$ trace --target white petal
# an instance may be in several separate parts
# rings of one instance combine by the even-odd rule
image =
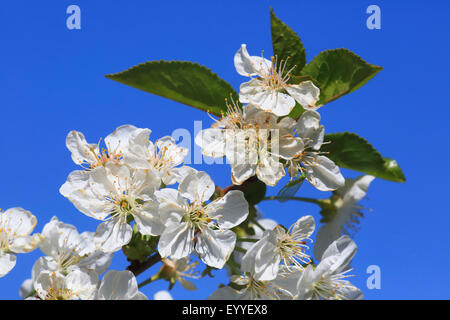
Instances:
[[[163,290],[156,292],[154,295],[154,300],[173,300],[173,298],[169,292],[165,290]]]
[[[304,140],[305,145],[312,147],[314,150],[318,150],[323,143],[324,133],[324,127],[319,124],[321,119],[320,114],[314,111],[306,110],[301,116],[298,121],[296,125],[297,132],[300,137]]]
[[[170,136],[166,136],[161,138],[156,141],[156,145],[162,154],[161,158],[163,162],[169,163],[173,167],[178,165],[182,163],[187,154],[189,150],[187,148],[179,147],[174,139]]]
[[[353,286],[350,282],[346,281],[343,281],[343,283],[344,287],[341,289],[343,292],[344,297],[349,300],[360,300],[364,299],[364,295],[362,291],[359,289]]]
[[[134,298],[138,293],[138,285],[135,277],[131,271],[126,270],[122,271],[110,270],[105,275],[101,282],[100,286],[98,290],[98,299],[103,300],[130,300]]]
[[[88,144],[84,136],[81,132],[71,131],[66,138],[66,144],[67,148],[71,151],[71,156],[73,161],[77,164],[87,163],[90,164],[97,164],[98,145],[94,144]]]
[[[105,166],[96,168],[90,172],[89,185],[92,193],[96,195],[98,199],[104,199],[107,195],[108,197],[122,195],[124,191],[128,191],[131,180],[131,173],[129,167],[122,165],[116,165],[112,163],[109,163]]]
[[[45,272],[49,272],[58,271],[59,267],[55,260],[53,258],[46,256],[42,256],[44,257],[40,257],[38,260],[37,259],[33,265],[32,272],[32,278],[34,282],[37,278],[38,278],[41,273]]]
[[[271,230],[267,230],[261,239],[250,247],[242,259],[241,268],[243,272],[250,272],[255,279],[260,280],[272,280],[276,278],[281,260],[281,256],[276,253],[277,241],[275,232]]]
[[[340,171],[339,167],[331,160],[324,156],[317,156],[315,162],[311,165],[306,165],[307,169],[306,174],[308,181],[319,190],[324,191],[336,190],[338,188],[344,186],[345,180]]]
[[[239,101],[242,103],[248,103],[251,105],[255,106],[257,105],[253,103],[252,102],[253,100],[256,95],[259,95],[265,93],[264,86],[263,82],[259,79],[255,78],[247,82],[242,83],[240,86],[239,97]],[[260,106],[257,106],[259,108],[260,110]],[[244,117],[247,118],[249,117]]]
[[[256,165],[248,164],[238,164],[236,165],[232,165],[231,167],[232,179],[233,183],[239,185],[246,181],[248,179],[256,174]]]
[[[105,143],[107,147],[110,154],[119,155],[123,155],[128,151],[129,143],[130,138],[135,135],[144,130],[146,131],[149,129],[139,129],[134,126],[130,125],[122,125],[115,130],[112,134],[108,135],[105,139]]]
[[[204,202],[208,200],[212,195],[215,191],[215,187],[214,183],[210,177],[206,172],[197,172],[187,176],[179,185],[179,191],[182,196],[192,201],[198,200]]]
[[[271,156],[267,156],[265,157],[260,157],[260,162],[256,169],[256,173],[259,179],[268,185],[272,186],[276,185],[279,180],[285,175],[285,171],[283,165],[278,161]]]
[[[259,113],[264,112],[259,107],[253,104],[250,103],[244,106],[243,107],[243,118],[245,122],[248,122],[252,123]]]
[[[112,218],[104,222],[99,225],[96,232],[96,237],[100,243],[102,247],[100,248],[105,252],[114,252],[120,250],[122,246],[128,244],[131,239],[132,234],[132,230],[131,226],[122,219],[118,218]]]
[[[198,253],[203,262],[212,267],[221,269],[224,265],[230,256],[234,248],[236,240],[236,234],[229,230],[212,230],[208,228],[204,228],[198,237],[198,241],[195,247],[196,252]]]
[[[344,190],[336,190],[339,194],[343,195],[343,200],[345,204],[353,204],[363,199],[366,195],[371,182],[376,178],[370,175],[359,176],[357,179],[347,179],[345,185]]]
[[[322,257],[322,261],[328,259],[334,259],[332,267],[330,268],[330,272],[337,273],[343,272],[343,271],[348,269],[349,264],[356,253],[357,249],[355,242],[346,235],[344,235],[332,243],[325,251]]]
[[[241,84],[240,88],[239,97],[239,101],[243,103],[250,103],[255,105],[262,109],[262,110],[271,112],[278,116],[284,116],[289,114],[295,105],[295,101],[292,97],[277,90],[265,87],[261,80],[257,79],[253,79],[248,82]]]
[[[43,238],[40,234],[34,234],[31,236],[27,236],[15,237],[12,241],[9,248],[12,252],[19,253],[26,253],[32,251],[37,248],[40,244],[42,242]]]
[[[111,263],[113,257],[113,253],[106,253],[101,251],[99,242],[95,237],[95,233],[91,232],[84,232],[79,236],[82,240],[80,245],[78,249],[78,255],[85,257],[76,264],[89,270],[93,270],[99,275],[105,272],[109,267]]]
[[[187,256],[192,252],[194,243],[193,242],[194,234],[194,230],[186,223],[181,223],[177,225],[176,224],[168,226],[163,232],[160,238],[158,245],[158,251],[162,257],[166,257],[170,256],[171,258],[178,259],[183,258]]]
[[[294,299],[301,300],[309,300],[313,298],[313,284],[318,280],[315,272],[311,264],[309,264],[301,273],[298,283],[297,290],[298,288],[298,292]]]
[[[149,137],[151,133],[151,129],[141,129],[136,131],[129,137],[129,143],[127,152],[123,156],[123,162],[133,168],[142,169],[151,169],[151,165],[148,161],[154,158],[154,147],[153,143],[149,141]]]
[[[48,256],[55,257],[64,250],[71,251],[79,245],[81,241],[79,234],[75,226],[61,222],[55,215],[44,227],[42,233],[44,239],[40,246],[40,248],[44,254]]]
[[[297,137],[289,136],[281,136],[280,138],[279,136],[279,141],[278,148],[272,146],[271,151],[273,155],[278,156],[282,158],[287,160],[291,159],[301,152],[304,148],[304,144],[302,139]]]
[[[70,200],[77,209],[89,216],[96,219],[102,220],[108,216],[109,212],[105,212],[105,203],[103,198],[98,198],[97,194],[94,194],[89,184],[90,172],[78,170],[70,173],[70,174],[66,181],[59,190],[62,195]],[[97,168],[92,171],[91,172],[97,170]]]
[[[213,128],[209,128],[199,132],[199,133],[195,138],[195,142],[202,150],[202,154],[206,156],[215,158],[217,157],[221,157],[225,156],[225,145],[226,141],[224,131],[224,129]]]
[[[30,234],[33,230],[37,223],[37,219],[31,212],[19,207],[18,207],[8,209],[0,214],[0,228],[4,230],[10,234],[16,236],[26,236]]]
[[[316,240],[314,244],[314,255],[317,260],[320,260],[326,250],[334,240],[338,239],[341,235],[341,226],[336,224],[332,221],[325,224],[320,227],[318,233],[317,231]]]
[[[140,169],[136,169],[131,171],[131,183],[130,185],[135,197],[145,201],[149,201],[153,199],[154,193],[160,187],[161,183],[159,176],[155,172],[151,170]]]
[[[77,298],[84,300],[92,300],[94,297],[97,289],[98,277],[95,272],[85,272],[78,269],[77,270],[70,272],[67,276],[65,280],[65,284],[66,288],[72,292]]]
[[[240,49],[237,52],[234,57],[234,61],[235,67],[237,71],[240,75],[247,76],[251,76],[260,75],[260,76],[268,74],[270,69],[272,65],[271,61],[258,56],[250,56],[246,48],[246,44],[242,44]]]
[[[166,185],[170,185],[176,183],[181,183],[184,179],[184,178],[190,174],[197,172],[195,169],[186,165],[183,165],[183,166],[171,169],[171,176],[172,180],[168,181],[169,180],[163,180],[163,181]]]
[[[311,109],[316,109],[316,103],[319,99],[320,93],[320,89],[314,85],[311,81],[304,81],[297,85],[288,85],[286,88],[287,92],[306,110]]]
[[[228,192],[223,197],[210,203],[207,207],[208,213],[210,217],[216,219],[218,224],[222,228],[229,229],[240,224],[247,218],[249,211],[249,207],[247,202],[242,191],[236,190],[232,190]]]
[[[164,228],[164,225],[161,220],[158,213],[158,209],[159,205],[154,202],[147,202],[140,210],[133,215],[136,223],[137,223],[138,229],[141,234],[155,236],[160,235]]]
[[[155,195],[159,203],[159,213],[162,223],[166,225],[174,224],[178,224],[186,213],[185,205],[187,205],[187,201],[183,198],[177,190],[168,188],[164,188],[164,189],[156,191]]]
[[[304,216],[297,220],[295,224],[291,227],[291,233],[301,237],[308,238],[311,236],[315,229],[315,223],[314,218],[310,215],[306,215],[308,216]]]
[[[4,276],[10,272],[14,267],[16,263],[16,257],[14,254],[6,253],[0,251],[0,278]]]

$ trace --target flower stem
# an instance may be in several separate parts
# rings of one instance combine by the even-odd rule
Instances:
[[[254,220],[251,222],[254,224],[262,230],[262,231],[266,231],[266,230],[258,221]]]
[[[256,242],[260,241],[258,239],[244,238],[237,238],[237,240],[235,241],[240,242]]]
[[[127,270],[131,271],[136,277],[155,264],[161,261],[161,257],[159,253],[155,253],[155,254],[151,256],[144,262],[140,262],[136,260],[131,260],[131,264],[127,267]]]
[[[278,200],[280,201],[293,200],[306,202],[313,203],[320,205],[322,201],[321,199],[317,199],[302,197],[282,197],[274,196],[270,196],[262,199],[263,200]]]
[[[154,281],[159,279],[160,277],[159,278],[159,273],[158,273],[154,275],[150,278],[144,281],[138,285],[138,288],[140,288]]]

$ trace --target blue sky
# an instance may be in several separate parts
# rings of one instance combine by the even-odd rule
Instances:
[[[365,137],[385,156],[397,159],[408,180],[402,184],[375,179],[362,205],[372,209],[361,222],[360,229],[354,238],[359,248],[353,261],[354,273],[353,283],[362,289],[367,299],[448,299],[450,281],[448,181],[450,177],[446,162],[450,155],[448,140],[449,100],[445,98],[450,70],[448,59],[450,46],[448,42],[450,3],[446,1],[331,1],[197,1],[193,2],[171,1],[57,1],[17,1],[3,2],[0,12],[0,31],[2,42],[0,53],[0,142],[1,158],[0,208],[20,206],[31,211],[38,217],[37,232],[55,215],[61,220],[76,225],[79,231],[94,231],[99,222],[80,213],[58,191],[69,173],[77,168],[65,146],[65,137],[70,130],[82,131],[90,142],[96,142],[122,124],[151,128],[153,140],[171,134],[175,129],[185,128],[193,132],[193,122],[201,120],[207,126],[212,122],[204,112],[104,79],[105,74],[121,71],[142,62],[161,59],[195,61],[208,67],[237,88],[245,79],[237,74],[233,65],[233,57],[241,43],[246,43],[251,55],[264,50],[268,58],[272,52],[270,30],[269,7],[300,36],[306,49],[308,62],[322,50],[345,47],[353,51],[369,62],[385,68],[362,89],[329,104],[320,110],[327,133],[350,131]],[[22,281],[30,276],[32,265],[42,254],[39,249],[31,253],[19,255],[16,267],[0,281],[0,299],[19,299],[18,291]],[[267,201],[258,206],[264,215],[288,226],[302,215],[311,214],[319,221],[318,207],[297,202],[280,203]],[[205,299],[220,282],[227,282],[223,271],[213,279],[206,278],[197,282],[198,291],[191,293],[176,285],[171,293],[177,299]],[[230,185],[229,166],[196,165],[197,169],[208,171],[218,186]],[[66,25],[66,7],[76,3],[81,9],[81,30],[67,30]],[[375,3],[381,7],[381,30],[366,29],[366,7]],[[369,290],[366,286],[368,265],[378,265],[381,269],[381,290]],[[304,184],[299,195],[325,198],[330,195]],[[150,298],[156,290],[168,288],[161,280],[142,289]],[[111,269],[124,269],[127,265],[124,255],[117,253]],[[275,195],[279,188],[268,188],[268,195]],[[140,282],[152,274],[151,270],[139,277]],[[353,177],[359,173],[344,170],[345,175]]]

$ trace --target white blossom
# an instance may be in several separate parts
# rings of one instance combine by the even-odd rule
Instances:
[[[296,134],[302,139],[303,145],[303,150],[294,157],[288,161],[288,171],[291,177],[295,177],[300,172],[305,175],[307,180],[315,187],[319,190],[324,191],[334,190],[344,185],[345,180],[340,171],[339,167],[331,160],[318,152],[324,140],[324,127],[320,123],[320,114],[315,111],[309,110],[303,113],[296,124]]]
[[[132,234],[132,229],[128,222],[128,218],[133,218],[140,233],[147,235],[159,235],[163,227],[157,211],[158,204],[153,199],[154,192],[160,185],[160,179],[155,173],[146,169],[132,169],[125,165],[107,163],[88,172],[82,171],[75,171],[70,174],[66,182],[60,189],[60,193],[66,197],[83,213],[96,219],[104,221],[97,228],[96,236],[101,241],[102,249],[106,252],[115,252],[130,241]]]
[[[312,216],[303,216],[287,230],[280,225],[271,230],[265,230],[261,239],[248,249],[242,260],[241,267],[242,271],[251,273],[256,280],[272,280],[277,277],[280,267],[281,261],[286,269],[293,267],[297,268],[303,268],[303,264],[310,263],[310,258],[305,252],[308,247],[306,243],[313,232],[315,227],[315,223]]]
[[[271,219],[264,218],[256,219],[256,224],[251,222],[249,224],[252,228],[255,234],[251,235],[246,235],[246,238],[258,241],[263,237],[264,231],[268,230],[272,230],[279,224],[275,220]],[[247,241],[241,241],[240,242],[238,238],[236,246],[241,248],[247,251],[251,248],[254,243]],[[244,253],[240,251],[235,250],[232,256],[234,261],[240,265],[242,263],[242,259],[244,255]],[[262,227],[263,229],[259,228]]]
[[[75,226],[61,222],[55,215],[44,227],[42,233],[44,239],[40,245],[40,249],[46,256],[39,258],[35,264],[33,269],[34,273],[45,271],[58,271],[66,275],[74,265],[81,269],[86,269],[86,271],[94,271],[98,274],[102,274],[110,265],[113,255],[105,253],[100,250],[100,246],[97,242],[92,232],[84,232],[79,234]]]
[[[107,148],[100,150],[100,143],[96,144],[92,144],[87,142],[82,132],[74,131],[69,132],[66,139],[66,146],[71,152],[72,160],[77,164],[84,166],[86,165],[88,170],[96,167],[105,165],[107,163],[113,163],[118,164],[127,152],[129,145],[129,140],[132,134],[142,130],[130,125],[124,125],[119,127],[111,134],[104,139],[105,144]]]
[[[204,155],[212,157],[221,157],[225,156],[230,163],[233,183],[238,185],[255,175],[262,181],[268,185],[273,186],[285,175],[285,169],[279,159],[291,159],[302,151],[303,144],[301,139],[293,136],[295,120],[287,117],[280,120],[275,115],[261,110],[251,104],[247,104],[242,111],[237,105],[229,106],[228,113],[216,122],[212,128],[202,130],[196,137],[195,141],[202,149]]]
[[[61,273],[56,271],[42,271],[33,281],[33,285],[36,291],[37,297],[42,300],[91,300],[95,297],[98,281],[98,275],[94,272],[86,272],[74,267],[67,275]]]
[[[151,132],[149,129],[141,129],[133,134],[130,140],[130,146],[128,151],[124,156],[124,161],[129,165],[134,168],[151,170],[157,174],[165,185],[171,185],[182,180],[184,167],[176,167],[182,164],[184,159],[188,153],[188,149],[178,146],[173,138],[169,136],[166,136],[158,139],[154,145],[149,139]]]
[[[234,190],[229,192],[224,196],[206,204],[215,191],[215,185],[207,173],[203,172],[192,172],[180,184],[177,190],[168,188],[160,190],[155,193],[160,205],[159,210],[162,220],[166,227],[161,235],[158,246],[158,250],[162,257],[170,257],[176,259],[187,257],[193,252],[197,253],[203,262],[212,267],[222,268],[234,249],[236,238],[235,233],[229,229],[238,225],[245,220],[248,214],[248,205],[241,191]]]
[[[9,273],[14,267],[16,263],[16,253],[26,253],[36,249],[43,237],[39,234],[30,235],[37,223],[36,217],[30,212],[16,206],[5,211],[0,211],[0,277],[2,277]]]
[[[347,300],[362,299],[363,295],[361,291],[350,283],[347,279],[352,276],[347,274],[352,270],[349,265],[357,249],[356,244],[347,236],[342,236],[331,244],[325,251],[319,264],[315,268],[310,264],[301,274],[298,283],[298,293],[295,298],[302,300],[317,300],[321,299],[330,300]]]
[[[300,274],[300,270],[289,270],[282,268],[277,277],[271,281],[265,280],[256,280],[251,274],[247,273],[240,275],[234,275],[230,277],[230,285],[219,288],[208,297],[209,300],[292,300],[297,293],[297,285]]]
[[[163,265],[158,273],[159,277],[168,280],[170,283],[170,288],[178,281],[185,289],[190,291],[197,290],[197,288],[192,281],[187,279],[196,279],[200,278],[198,272],[194,272],[194,268],[198,266],[198,262],[192,262],[190,258],[173,259],[169,258],[162,258]]]
[[[319,99],[320,91],[311,81],[304,81],[297,84],[288,84],[291,70],[286,70],[287,59],[278,63],[277,58],[272,58],[272,61],[256,56],[250,56],[247,51],[245,43],[240,48],[235,55],[234,62],[237,72],[241,75],[251,77],[256,76],[248,82],[244,83],[240,86],[239,100],[243,103],[251,103],[258,106],[265,111],[269,111],[278,116],[283,116],[288,115],[295,105],[296,101],[306,109],[316,109],[316,103]]]

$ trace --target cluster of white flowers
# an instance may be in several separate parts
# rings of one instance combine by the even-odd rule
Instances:
[[[270,219],[259,219],[255,228],[255,233],[250,239],[257,241],[252,244],[239,243],[247,252],[242,255],[235,255],[234,260],[240,264],[241,274],[231,274],[230,279],[230,285],[221,287],[208,298],[212,300],[245,300],[288,299],[308,300],[313,299],[340,300],[363,299],[363,293],[346,279],[352,276],[348,274],[352,269],[350,263],[357,250],[356,244],[346,235],[338,236],[326,249],[321,256],[315,255],[321,259],[319,264],[313,265],[307,252],[310,247],[306,244],[311,241],[310,236],[314,233],[315,223],[312,216],[303,216],[287,230],[281,225]],[[323,242],[318,235],[317,240]]]
[[[344,185],[345,181],[337,165],[319,151],[324,139],[324,127],[320,123],[320,115],[316,110],[315,104],[319,98],[320,90],[310,81],[304,81],[296,85],[287,84],[289,71],[284,74],[284,67],[257,56],[249,56],[244,44],[235,56],[235,67],[239,74],[256,77],[240,86],[239,101],[248,104],[243,107],[238,106],[234,101],[228,107],[228,111],[208,129],[202,130],[194,140],[202,149],[203,155],[211,157],[226,157],[230,164],[233,183],[240,185],[254,174],[267,185],[274,186],[285,174],[286,168],[292,179],[300,173],[304,174],[308,181],[318,189],[324,191],[335,190]],[[297,121],[287,116],[295,105],[296,101],[307,109]]]
[[[236,235],[231,229],[244,221],[248,214],[248,204],[241,191],[232,191],[221,197],[214,196],[215,186],[208,174],[186,166],[180,166],[189,150],[177,146],[172,137],[164,137],[154,144],[149,140],[150,130],[124,125],[105,138],[106,148],[101,151],[99,144],[89,144],[82,133],[73,131],[68,134],[66,144],[75,163],[84,168],[72,172],[60,189],[61,194],[70,200],[78,210],[90,217],[101,221],[95,233],[87,232],[79,234],[74,226],[63,223],[55,216],[44,228],[42,234],[37,236],[40,241],[31,247],[32,240],[26,238],[36,223],[36,219],[27,212],[10,210],[1,215],[5,226],[2,230],[2,269],[12,267],[3,260],[13,261],[16,256],[9,254],[33,249],[39,245],[45,255],[37,260],[33,267],[31,283],[34,299],[141,299],[146,297],[137,291],[136,280],[131,272],[108,271],[99,284],[99,275],[107,270],[114,253],[130,242],[133,232],[133,220],[139,234],[159,237],[158,250],[164,264],[163,273],[178,281],[191,290],[195,290],[195,285],[184,277],[198,277],[186,272],[193,266],[188,264],[189,256],[194,253],[208,266],[222,268],[233,251],[236,241]],[[26,229],[24,224],[15,223],[12,218],[24,220],[19,214],[29,214]],[[22,228],[14,231],[7,224],[12,222]],[[178,182],[178,190],[168,187]]]
[[[156,239],[155,255],[159,255],[162,266],[154,278],[168,280],[171,287],[177,282],[190,291],[197,288],[191,280],[201,277],[193,269],[199,262],[190,263],[195,256],[210,268],[223,269],[231,259],[238,267],[230,277],[230,284],[215,291],[209,299],[360,299],[363,293],[348,281],[349,264],[356,252],[356,244],[345,234],[347,225],[359,214],[358,202],[363,198],[373,177],[366,176],[346,181],[335,164],[320,151],[324,138],[324,128],[317,110],[320,91],[310,80],[291,85],[285,62],[249,55],[244,43],[234,57],[237,73],[253,78],[240,86],[239,102],[247,104],[242,107],[233,101],[224,115],[210,128],[202,131],[195,140],[206,156],[228,158],[231,168],[231,179],[236,186],[255,176],[267,185],[274,186],[288,172],[292,179],[301,175],[320,191],[335,191],[328,204],[329,213],[323,210],[324,224],[318,232],[314,256],[321,263],[313,264],[308,250],[316,224],[311,215],[302,216],[288,229],[272,220],[261,219],[260,215],[249,220],[251,207],[242,191],[218,189],[208,174],[185,165],[184,160],[189,150],[177,145],[173,138],[166,136],[153,143],[150,139],[151,130],[127,125],[120,126],[104,139],[104,146],[88,143],[81,132],[73,131],[67,135],[66,144],[73,160],[82,169],[71,172],[59,191],[82,213],[99,221],[96,232],[78,232],[75,226],[65,223],[54,217],[44,227],[42,233],[30,235],[37,221],[30,212],[20,208],[13,208],[0,213],[0,277],[5,275],[15,266],[17,253],[28,252],[38,247],[44,255],[34,263],[31,279],[24,281],[20,294],[27,299],[53,300],[68,299],[148,299],[139,289],[134,272],[108,270],[115,252],[132,243],[135,234]],[[233,229],[245,222],[256,232],[240,239]],[[297,120],[287,116],[298,102],[305,110]],[[168,292],[158,292],[154,299],[172,299]]]

